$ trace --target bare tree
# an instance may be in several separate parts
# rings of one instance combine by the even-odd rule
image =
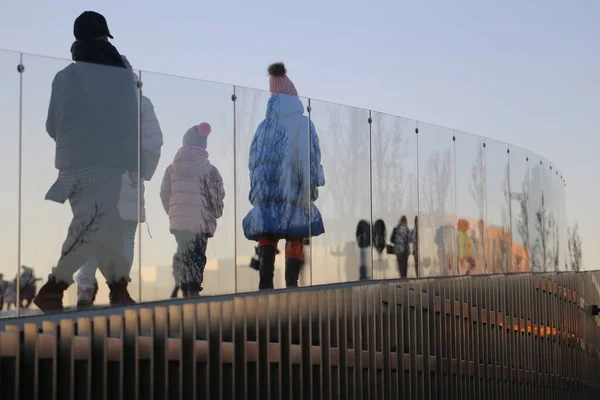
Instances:
[[[437,247],[438,265],[439,270],[434,272],[438,274],[445,274],[452,265],[447,265],[449,253],[449,244],[453,241],[455,229],[454,222],[448,224],[446,212],[447,204],[447,200],[450,194],[451,187],[450,182],[452,171],[451,165],[452,161],[452,154],[450,149],[443,153],[438,152],[432,153],[426,164],[423,176],[423,202],[425,213],[430,222],[436,229],[434,241]],[[420,218],[421,227],[428,224],[422,222],[428,219]]]
[[[484,150],[482,146],[478,146],[478,150],[477,157],[474,161],[471,171],[471,181],[469,185],[469,191],[477,206],[477,208],[479,219],[484,219],[485,205],[485,173],[484,154]]]
[[[520,208],[519,215],[516,221],[517,226],[517,230],[522,240],[523,245],[528,252],[531,253],[530,237],[529,228],[529,213],[528,209],[529,199],[529,190],[528,179],[526,178],[522,185],[522,193],[515,197],[518,199]]]
[[[320,135],[321,149],[325,166],[330,172],[326,190],[323,190],[321,201],[329,206],[322,210],[327,217],[337,221],[356,220],[368,217],[368,211],[370,203],[370,191],[368,186],[365,187],[365,181],[368,176],[369,160],[369,128],[367,115],[363,112],[349,108],[329,109],[329,131]],[[349,224],[328,224],[329,237],[335,237],[341,234],[348,236]],[[318,116],[312,115],[318,130],[321,123]]]
[[[373,195],[374,209],[381,214],[393,213],[400,214],[405,206],[406,195],[408,191],[405,187],[404,176],[404,163],[411,157],[409,141],[404,138],[403,119],[393,117],[393,124],[385,122],[390,120],[381,114],[377,113],[373,116],[372,134],[371,138],[373,189]]]
[[[427,162],[423,182],[423,191],[424,197],[423,202],[426,211],[443,219],[445,215],[448,197],[450,194],[451,185],[450,187],[452,155],[449,149],[443,154],[439,152],[433,153]]]
[[[507,163],[504,176],[503,185],[503,189],[504,203],[501,209],[501,222],[502,222],[499,251],[499,266],[501,266],[504,271],[509,271],[512,252],[512,234],[510,228],[511,205],[510,188],[510,171],[509,164]]]
[[[569,229],[568,232],[569,237],[568,242],[569,256],[570,266],[571,270],[578,272],[582,270],[582,250],[581,237],[580,239],[578,224],[576,223],[574,227]]]
[[[82,221],[76,226],[70,226],[69,228],[68,237],[70,241],[69,246],[65,247],[61,250],[61,254],[60,261],[68,255],[75,251],[82,246],[88,244],[91,236],[99,230],[100,220],[104,217],[105,213],[102,209],[102,205],[94,202],[94,206],[90,211],[90,215],[88,219]],[[71,189],[68,196],[73,207],[76,207],[82,192],[80,183],[75,183]]]
[[[534,254],[532,258],[532,269],[538,271],[548,271],[551,264],[553,255],[550,250],[552,245],[550,236],[553,231],[553,219],[546,207],[544,193],[542,192],[540,207],[536,213],[536,229],[538,236],[533,250]]]
[[[471,181],[469,185],[469,191],[477,207],[479,221],[484,221],[485,217],[485,187],[486,179],[484,152],[483,146],[479,145],[477,152],[477,157],[474,161],[471,170]],[[477,223],[478,240],[481,250],[478,249],[477,253],[481,260],[481,261],[485,260],[486,254],[486,246],[484,238],[485,228],[483,223]]]
[[[553,225],[554,228],[553,233],[554,237],[553,260],[554,270],[555,272],[559,271],[560,253],[560,236],[559,225],[558,220],[554,217],[552,217]]]

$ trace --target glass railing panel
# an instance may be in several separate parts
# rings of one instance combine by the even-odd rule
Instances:
[[[372,112],[371,136],[372,172],[373,240],[373,279],[394,279],[400,276],[416,277],[418,263],[415,263],[414,250],[414,226],[418,213],[417,148],[416,121],[381,113]]]
[[[486,240],[485,242],[486,210],[487,199],[486,194],[486,176],[484,138],[462,132],[456,131],[455,135],[456,201],[457,223],[457,273],[463,275],[482,274],[486,272],[485,262]]]
[[[324,169],[325,185],[319,189],[319,197],[315,203],[323,219],[325,233],[313,238],[311,243],[312,261],[312,284],[320,284],[353,281],[373,278],[371,243],[368,235],[356,235],[370,230],[372,225],[370,153],[369,112],[365,110],[311,99],[311,120],[319,136],[321,155],[321,163]]]
[[[547,244],[549,232],[548,225],[549,220],[548,215],[547,204],[543,194],[542,176],[543,162],[539,156],[533,153],[529,153],[530,183],[530,188],[529,205],[531,218],[530,225],[530,232],[532,251],[532,272],[542,272],[546,270],[549,259],[547,249]]]
[[[551,272],[557,270],[557,261],[555,249],[556,248],[555,214],[553,206],[554,201],[554,196],[552,182],[552,176],[553,172],[551,163],[542,157],[540,167],[540,182],[542,190],[542,202],[538,217],[539,221],[540,237],[540,253],[543,271]]]
[[[0,165],[3,172],[3,189],[0,198],[0,221],[3,221],[0,230],[0,315],[14,315],[17,306],[16,295],[18,267],[18,213],[19,167],[19,128],[20,76],[17,68],[20,63],[20,53],[0,50],[0,85],[2,89],[0,93],[0,119],[2,123],[4,133],[0,150]]]
[[[174,295],[180,297],[194,294],[201,288],[201,296],[235,293],[234,242],[234,173],[233,166],[234,148],[233,87],[229,85],[152,73],[142,72],[143,94],[141,106],[142,171],[148,171],[144,197],[146,222],[141,226],[141,258],[139,262],[143,301],[162,300]],[[157,147],[161,133],[163,145]],[[157,164],[157,150],[161,151]]]
[[[534,216],[530,214],[530,171],[529,153],[524,149],[514,146],[510,146],[510,198],[512,251],[510,272],[529,272],[531,269],[531,256],[532,246],[530,229],[531,221]]]
[[[30,268],[31,280],[41,279],[38,285],[45,283],[51,271],[58,282],[67,282],[81,267],[92,264],[98,267],[95,277],[99,281],[95,304],[107,304],[109,299],[106,281],[110,281],[121,299],[131,261],[127,256],[122,239],[123,231],[118,204],[124,176],[137,169],[137,130],[138,116],[135,79],[130,69],[32,56],[24,56],[25,75],[23,86],[23,175],[22,210],[24,215],[22,231],[22,264]],[[94,295],[93,271],[84,284],[71,285],[62,300],[66,307],[74,306],[83,298],[77,294],[77,286],[87,287],[85,302],[88,306]],[[129,291],[135,299],[135,289]]]
[[[419,269],[419,277],[452,275],[456,274],[456,215],[454,165],[454,133],[452,129],[425,123],[418,121],[418,148],[419,170],[418,178],[419,196],[418,241],[417,246],[420,258]]]
[[[237,292],[245,292],[273,288],[277,289],[296,285],[309,286],[311,281],[310,247],[305,243],[320,220],[310,196],[319,194],[317,186],[312,184],[318,179],[318,154],[311,154],[310,147],[319,145],[314,130],[310,129],[307,99],[285,94],[274,95],[270,92],[235,87],[235,130],[236,192],[236,252]]]
[[[486,139],[486,170],[487,216],[486,234],[487,248],[487,273],[503,273],[510,271],[512,241],[511,234],[511,211],[510,188],[510,176],[508,144],[490,139]]]

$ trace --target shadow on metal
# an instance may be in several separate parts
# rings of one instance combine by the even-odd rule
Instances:
[[[600,399],[600,341],[600,319],[591,312],[600,302],[600,272],[498,275],[363,282],[205,298],[147,303],[128,308],[113,308],[2,320],[0,324],[0,399],[6,399],[331,399],[428,399],[432,398],[471,399]]]

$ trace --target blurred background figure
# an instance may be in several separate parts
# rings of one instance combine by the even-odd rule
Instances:
[[[397,226],[394,228],[390,238],[391,243],[393,244],[394,252],[397,258],[397,261],[400,278],[407,278],[408,260],[410,253],[410,232],[406,216],[402,216]]]
[[[367,264],[368,266],[368,257],[371,245],[371,226],[369,222],[365,220],[360,220],[357,226],[356,233],[356,240],[359,250],[360,255],[359,274],[359,280],[364,280],[368,279]]]

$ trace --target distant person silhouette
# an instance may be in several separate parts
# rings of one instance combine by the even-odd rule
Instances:
[[[406,216],[402,216],[397,226],[393,230],[390,240],[394,246],[394,253],[396,256],[400,278],[407,278],[408,259],[410,254],[410,233]]]
[[[356,231],[356,240],[359,250],[360,255],[359,274],[359,280],[364,280],[368,279],[368,258],[369,252],[371,245],[371,226],[369,222],[365,220],[360,220],[357,226]]]

